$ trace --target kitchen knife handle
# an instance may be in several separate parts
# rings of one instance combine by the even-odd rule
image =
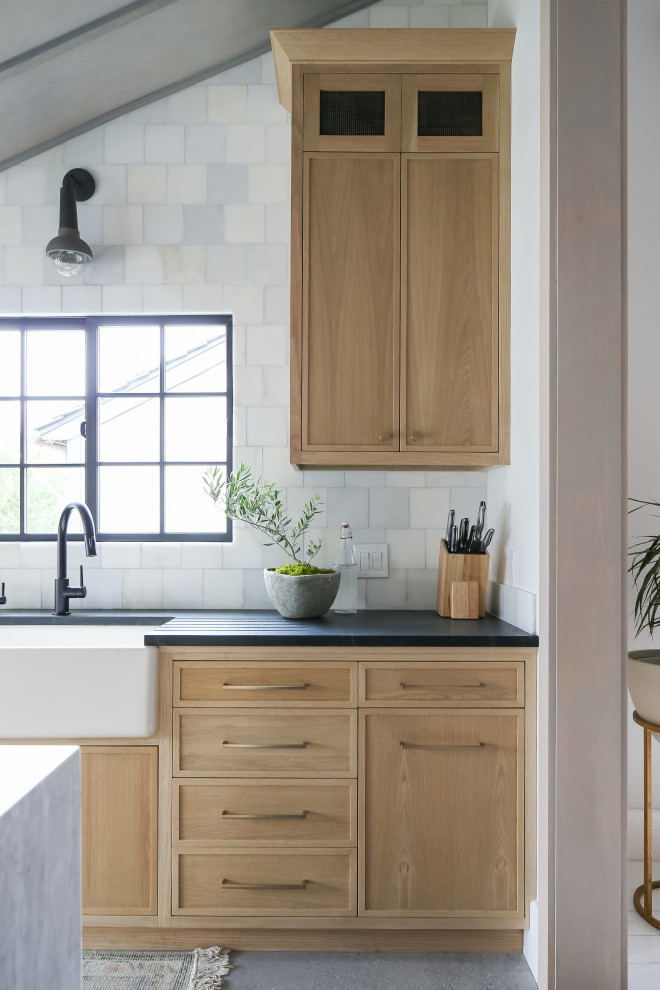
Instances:
[[[485,551],[489,545],[493,537],[494,533],[494,528],[490,528],[486,533],[483,538],[482,543],[483,549],[485,553]]]

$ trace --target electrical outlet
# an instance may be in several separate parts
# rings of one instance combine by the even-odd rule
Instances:
[[[358,578],[388,578],[388,544],[355,544],[355,558],[358,565]]]

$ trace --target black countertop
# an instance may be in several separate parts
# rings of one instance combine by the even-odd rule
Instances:
[[[475,620],[455,620],[441,617],[434,611],[379,611],[363,610],[351,615],[338,615],[331,611],[321,618],[312,620],[285,620],[275,611],[237,611],[180,613],[160,627],[145,635],[145,644],[159,646],[345,646],[534,647],[538,646],[538,636],[527,633],[491,615]]]
[[[68,616],[55,616],[48,610],[14,610],[0,609],[0,627],[7,625],[135,625],[156,627],[145,635],[145,644],[157,646],[361,646],[538,647],[538,636],[526,632],[491,615],[475,620],[455,620],[440,617],[435,611],[379,611],[363,610],[351,615],[338,615],[331,611],[321,618],[312,620],[291,620],[282,618],[276,611],[238,610],[217,611],[199,610],[75,610]]]

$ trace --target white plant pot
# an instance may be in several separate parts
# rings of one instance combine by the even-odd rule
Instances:
[[[647,649],[628,652],[628,687],[633,703],[638,714],[642,719],[655,725],[660,725],[660,650]],[[654,733],[656,739],[660,734]]]

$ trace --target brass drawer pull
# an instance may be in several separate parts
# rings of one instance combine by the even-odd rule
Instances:
[[[223,810],[220,817],[236,819],[265,820],[303,820],[307,818],[308,814],[306,810],[298,814],[268,814],[246,813],[233,813],[229,811]]]
[[[295,744],[267,744],[245,743],[236,743],[224,740],[220,743],[223,748],[235,748],[258,749],[306,749],[309,744],[306,742]]]
[[[435,684],[410,684],[402,682],[400,685],[400,690],[439,690],[443,691],[454,690],[468,690],[474,688],[485,688],[486,684],[482,682],[471,684],[449,684],[445,685]]]
[[[459,744],[414,744],[401,741],[400,746],[401,750],[412,749],[432,750],[459,749],[485,748],[486,744],[482,742]]]
[[[222,683],[222,689],[249,690],[307,690],[310,685],[306,683],[290,685],[263,685],[259,684],[251,685],[239,685],[226,683]]]
[[[280,884],[258,883],[245,883],[235,882],[224,878],[221,882],[221,888],[239,889],[282,890],[305,890],[308,883],[306,879],[299,884]]]

